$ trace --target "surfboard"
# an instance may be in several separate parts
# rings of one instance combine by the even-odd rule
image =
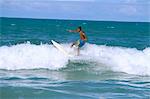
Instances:
[[[72,57],[74,56],[70,54],[63,48],[64,47],[60,45],[60,44],[53,40],[51,40],[52,43],[55,48],[56,48],[65,55],[71,57]]]

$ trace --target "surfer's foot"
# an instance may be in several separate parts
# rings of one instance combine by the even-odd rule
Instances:
[[[72,48],[74,45],[73,43],[70,47]]]

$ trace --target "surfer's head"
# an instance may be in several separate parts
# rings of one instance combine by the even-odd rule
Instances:
[[[83,29],[82,28],[80,25],[77,29],[78,33],[79,32]]]

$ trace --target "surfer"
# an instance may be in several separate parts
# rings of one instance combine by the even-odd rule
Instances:
[[[87,38],[84,31],[83,31],[81,26],[80,26],[75,30],[68,30],[68,32],[70,32],[79,33],[80,37],[80,39],[75,42],[70,46],[73,47],[74,45],[78,47],[77,50],[78,48],[77,53],[78,56],[80,53],[80,48],[84,45],[87,40]]]

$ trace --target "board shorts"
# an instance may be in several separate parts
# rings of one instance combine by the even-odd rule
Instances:
[[[76,46],[80,48],[85,44],[85,41],[80,39],[81,40],[77,40],[75,43],[75,47]]]

